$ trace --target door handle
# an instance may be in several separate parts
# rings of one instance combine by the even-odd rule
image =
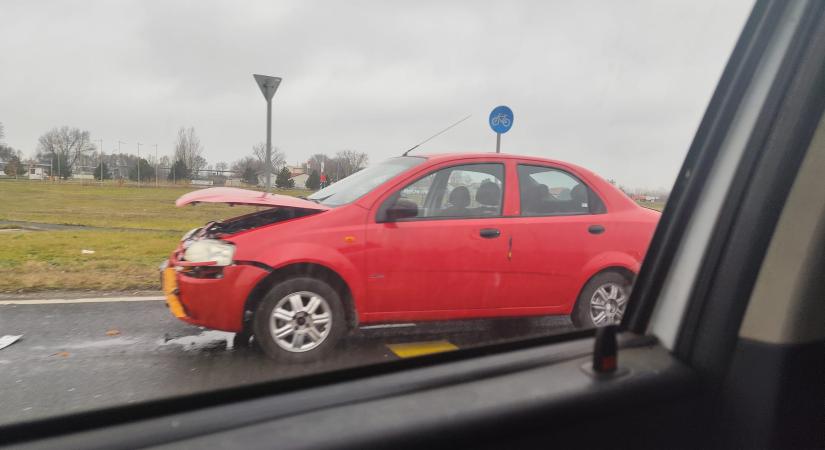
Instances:
[[[592,234],[600,234],[604,232],[605,231],[605,227],[601,225],[592,225],[588,227],[588,232]]]
[[[483,238],[495,238],[499,237],[501,233],[499,229],[490,228],[480,229],[479,235]]]

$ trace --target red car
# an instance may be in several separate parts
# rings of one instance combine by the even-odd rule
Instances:
[[[331,350],[347,331],[366,324],[514,316],[569,315],[577,326],[600,326],[618,322],[624,312],[631,283],[641,264],[660,213],[641,207],[616,188],[586,169],[562,162],[532,157],[498,154],[453,154],[397,157],[365,169],[303,199],[232,188],[209,188],[188,193],[177,200],[177,206],[207,202],[265,206],[264,210],[220,222],[213,222],[187,233],[164,266],[163,283],[172,312],[187,323],[254,336],[265,352],[273,358],[295,360],[318,358]]]

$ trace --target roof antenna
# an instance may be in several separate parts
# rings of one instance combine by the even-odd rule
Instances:
[[[461,123],[466,120],[472,116],[472,114],[470,114],[456,122],[444,129],[433,135],[429,137],[423,141],[417,144],[403,153],[402,156],[407,156],[409,152],[415,149],[429,141],[442,134]]]

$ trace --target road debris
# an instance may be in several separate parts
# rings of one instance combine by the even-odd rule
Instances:
[[[194,335],[174,337],[166,334],[160,343],[163,345],[178,345],[182,347],[184,351],[195,350],[233,350],[234,338],[235,333],[212,330],[203,331],[198,335]]]
[[[94,254],[95,252],[94,250],[84,249],[82,249],[81,252],[81,254],[86,254],[86,255],[90,254]]]
[[[69,352],[63,351],[55,353],[51,355],[49,356],[52,356],[67,357],[70,355]]]
[[[0,338],[0,349],[2,349],[14,343],[22,337],[22,335],[5,335],[1,337]]]
[[[108,329],[105,334],[108,336],[116,336],[121,334],[119,330],[115,329]]]

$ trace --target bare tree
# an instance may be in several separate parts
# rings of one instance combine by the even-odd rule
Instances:
[[[338,179],[346,177],[366,167],[368,160],[368,155],[363,152],[359,152],[352,150],[344,150],[336,153],[336,178]]]
[[[4,130],[4,126],[2,122],[0,122],[0,143],[2,143],[4,138],[5,138]]]
[[[271,164],[273,177],[286,163],[285,154],[273,145],[271,153]],[[261,172],[265,168],[266,154],[266,145],[263,141],[253,146],[253,154],[261,164]]]
[[[222,161],[215,164],[215,170],[218,172],[223,172],[227,171],[229,167],[227,163]]]
[[[263,165],[255,156],[247,156],[238,160],[233,163],[232,169],[245,183],[257,185],[258,183],[258,176],[260,175]]]
[[[319,153],[311,156],[308,162],[308,172],[317,171],[319,174],[323,172],[328,173],[331,171],[334,166],[333,159],[325,154]]]
[[[11,147],[7,146],[3,144],[0,144],[0,161],[7,161],[16,155],[18,151],[17,151]]]
[[[23,156],[21,151],[12,149],[11,147],[7,147],[0,144],[0,160],[5,161],[4,173],[9,176],[13,176],[17,177],[26,173],[26,168],[23,162]],[[5,149],[9,153],[5,156],[1,155]]]
[[[175,144],[175,161],[182,161],[186,168],[193,176],[207,165],[207,161],[203,156],[203,147],[195,131],[194,127],[187,128],[181,127],[178,132]]]
[[[89,131],[64,126],[60,128],[55,128],[42,135],[38,140],[38,159],[48,159],[53,161],[55,165],[55,169],[59,169],[59,176],[66,178],[71,175],[73,167],[80,157],[85,159],[97,149],[91,141]]]

